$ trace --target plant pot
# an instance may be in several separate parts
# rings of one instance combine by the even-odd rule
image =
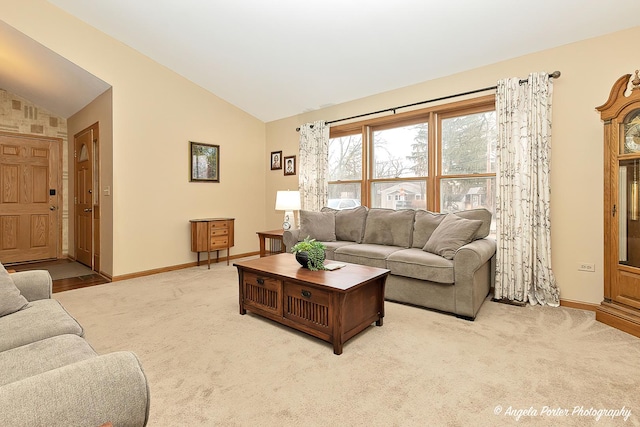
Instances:
[[[302,267],[307,268],[308,268],[308,256],[307,252],[296,252],[295,256],[296,260],[300,263]]]

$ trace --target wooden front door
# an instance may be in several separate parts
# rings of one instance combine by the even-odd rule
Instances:
[[[75,150],[74,154],[75,164],[75,191],[74,198],[75,202],[74,206],[75,218],[75,256],[77,261],[92,268],[93,250],[94,245],[93,238],[93,226],[94,228],[93,215],[94,197],[93,190],[93,170],[94,144],[93,129],[89,128],[75,136],[74,142]]]
[[[59,212],[60,188],[60,153],[61,141],[57,139],[34,137],[27,135],[0,133],[0,262],[5,263],[21,262],[57,258],[60,254],[60,216]]]

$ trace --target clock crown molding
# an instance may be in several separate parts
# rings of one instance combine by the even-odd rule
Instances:
[[[640,90],[640,74],[639,76],[640,70],[635,70],[635,77],[631,82],[633,86],[631,91]]]
[[[620,115],[620,112],[624,110],[627,106],[640,100],[640,70],[635,70],[635,78],[631,81],[632,85],[632,89],[630,95],[626,97],[625,93],[627,90],[632,74],[626,74],[620,77],[615,83],[612,88],[607,101],[602,105],[596,108],[601,114],[601,119],[606,121]]]

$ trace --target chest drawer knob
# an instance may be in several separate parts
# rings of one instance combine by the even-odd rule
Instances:
[[[306,290],[302,290],[301,293],[302,297],[307,298],[311,298],[312,294],[310,291]]]
[[[264,285],[265,282],[263,278],[257,278],[257,280],[256,280],[258,284],[263,285]]]

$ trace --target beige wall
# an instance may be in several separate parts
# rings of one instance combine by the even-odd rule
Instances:
[[[495,85],[498,79],[515,76],[525,77],[531,72],[560,70],[563,74],[554,84],[552,163],[552,266],[564,300],[598,304],[603,299],[603,157],[602,124],[595,108],[606,101],[613,83],[622,75],[632,72],[640,67],[640,59],[632,53],[637,51],[637,42],[640,38],[640,26],[629,30],[584,41],[490,65],[481,68],[320,110],[268,123],[266,152],[281,150],[288,154],[297,151],[298,135],[295,130],[300,124],[316,120],[331,120]],[[267,171],[266,214],[267,226],[278,226],[281,214],[272,208],[276,190],[296,187],[297,181],[279,173]],[[596,263],[596,273],[579,272],[576,265],[582,262]]]
[[[113,276],[190,262],[196,257],[189,250],[189,218],[230,215],[236,218],[236,245],[231,254],[257,250],[256,230],[278,228],[283,213],[274,210],[276,190],[297,188],[297,176],[283,176],[282,172],[267,169],[269,152],[283,150],[283,156],[297,154],[297,125],[319,119],[330,120],[493,85],[501,78],[513,76],[525,77],[529,72],[561,70],[563,76],[554,83],[554,96],[552,166],[552,262],[563,299],[599,304],[603,294],[603,220],[602,125],[595,108],[606,101],[611,87],[617,78],[640,67],[635,51],[640,34],[640,27],[529,55],[328,108],[265,124],[56,8],[44,0],[0,0],[4,21],[112,85],[113,89]],[[221,145],[221,184],[204,184],[188,182],[188,140]],[[596,273],[577,272],[579,262],[594,262]],[[256,214],[256,205],[263,206],[264,215]]]
[[[235,247],[231,251],[232,255],[258,250],[258,244],[255,232],[265,228],[264,214],[256,214],[256,205],[264,206],[266,162],[265,147],[265,124],[117,41],[63,12],[45,0],[0,0],[0,8],[5,22],[108,83],[112,86],[113,120],[113,182],[112,189],[113,217],[113,270],[107,273],[116,276],[193,262],[196,255],[190,252],[189,218],[229,216],[236,219]],[[221,183],[189,183],[189,140],[221,145]]]
[[[105,194],[104,190],[108,187],[110,191],[113,186],[113,159],[112,90],[109,89],[80,111],[69,118],[67,122],[71,147],[74,147],[75,135],[98,122],[99,144],[99,154],[98,152],[100,183],[99,193],[100,218],[100,272],[111,276],[113,271],[113,197]],[[73,215],[73,208],[75,181],[75,176],[69,175],[69,186],[70,192],[68,211],[72,213],[69,218],[69,253],[75,257],[75,219]],[[67,164],[72,165],[74,161],[73,149],[70,149]]]

